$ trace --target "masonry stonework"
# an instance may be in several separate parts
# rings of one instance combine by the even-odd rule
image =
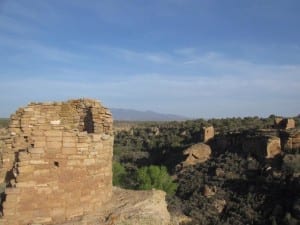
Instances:
[[[295,120],[291,118],[285,118],[277,117],[276,119],[275,117],[274,124],[274,128],[287,130],[288,129],[294,129],[295,127]]]
[[[204,143],[205,143],[214,137],[215,133],[214,131],[214,127],[212,126],[208,126],[210,127],[202,127],[202,138],[201,138]]]
[[[52,224],[75,219],[96,210],[111,198],[112,192],[112,165],[113,143],[112,118],[111,113],[97,101],[89,99],[80,99],[63,102],[41,103],[31,103],[27,107],[19,109],[11,118],[9,129],[10,136],[2,140],[2,165],[0,164],[1,183],[6,182],[5,199],[3,203],[3,216],[0,220],[0,224],[18,225],[37,224]]]

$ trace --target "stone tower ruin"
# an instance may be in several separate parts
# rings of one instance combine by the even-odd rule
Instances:
[[[214,131],[214,127],[212,126],[208,126],[210,127],[202,127],[201,134],[201,140],[205,143],[207,142],[214,137],[215,133]]]
[[[18,225],[37,224],[51,224],[71,220],[96,210],[111,198],[112,192],[112,165],[113,143],[112,114],[97,101],[89,99],[80,99],[63,102],[41,103],[31,103],[27,107],[19,109],[11,118],[9,129],[10,135],[4,141],[2,160],[0,171],[1,178],[0,183],[6,183],[4,202],[2,202],[3,216],[0,220],[0,224]]]

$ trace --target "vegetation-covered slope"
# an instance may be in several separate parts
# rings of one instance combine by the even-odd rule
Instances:
[[[237,151],[228,150],[220,152],[214,152],[210,160],[181,170],[176,167],[183,159],[182,153],[184,149],[200,141],[201,131],[202,126],[213,125],[218,133],[223,134],[235,131],[245,132],[271,128],[275,117],[271,116],[264,119],[256,117],[224,119],[200,120],[180,122],[154,123],[135,123],[132,128],[119,131],[115,134],[114,160],[122,166],[126,174],[125,179],[121,186],[129,188],[138,188],[140,184],[137,175],[141,167],[153,165],[166,166],[178,185],[176,194],[168,197],[170,210],[174,212],[181,211],[193,219],[191,224],[268,224],[273,225],[278,224],[291,225],[300,223],[300,184],[299,180],[297,162],[292,165],[283,160],[284,155],[271,159],[265,160]],[[299,126],[299,116],[296,122]]]

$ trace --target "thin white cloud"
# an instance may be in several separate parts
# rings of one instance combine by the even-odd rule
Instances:
[[[51,60],[63,62],[70,62],[75,59],[79,59],[83,56],[81,56],[75,53],[73,53],[69,51],[47,45],[42,44],[37,42],[30,42],[25,45],[25,49],[30,51],[30,50],[35,54],[37,55],[45,58]]]
[[[296,104],[299,98],[300,78],[294,75],[289,73],[289,68],[285,68],[287,75],[264,76],[256,75],[239,77],[227,75],[217,77],[190,76],[183,74],[177,77],[173,75],[157,74],[139,74],[130,76],[117,80],[108,78],[114,75],[109,76],[104,80],[91,80],[79,81],[74,78],[74,80],[53,80],[46,78],[19,80],[8,82],[2,82],[0,86],[2,91],[17,90],[11,95],[26,95],[29,99],[37,101],[53,100],[62,100],[66,98],[70,98],[93,97],[101,100],[109,107],[119,107],[141,109],[141,110],[150,109],[163,112],[176,113],[196,117],[246,116],[251,115],[267,116],[273,113],[280,114],[296,115],[300,109]]]
[[[219,75],[225,74],[229,74],[237,76],[246,76],[244,75],[251,76],[283,76],[288,73],[290,75],[294,75],[298,76],[300,69],[300,65],[296,64],[265,64],[255,63],[242,59],[229,58],[222,54],[217,52],[209,52],[202,55],[194,56],[193,58],[183,62],[183,64],[190,66],[207,66],[207,68],[211,68],[215,71],[219,71]]]
[[[137,61],[147,61],[152,63],[163,64],[172,62],[172,57],[170,54],[162,52],[144,52],[132,50],[131,49],[102,46],[92,46],[92,48],[95,48],[105,53],[106,54],[110,54],[114,56],[115,57],[124,59],[124,60],[136,62]]]
[[[0,47],[10,48],[14,53],[10,53],[11,56],[22,61],[30,60],[30,58],[34,57],[38,59],[42,59],[65,63],[67,62],[71,62],[74,60],[84,59],[83,55],[76,53],[63,49],[52,46],[49,44],[42,43],[38,41],[11,37],[6,36],[2,36],[0,39]]]
[[[12,93],[11,99],[17,99],[17,96],[27,96],[27,99],[42,101],[46,100],[85,97],[92,97],[101,99],[108,107],[119,107],[141,109],[149,109],[169,113],[175,113],[197,117],[214,117],[258,114],[266,116],[270,114],[286,113],[295,115],[300,112],[297,103],[300,97],[300,65],[296,64],[292,65],[260,64],[245,60],[232,58],[217,52],[208,52],[200,55],[196,49],[187,49],[175,52],[146,52],[124,48],[102,47],[91,47],[83,46],[85,53],[72,52],[32,40],[8,39],[0,38],[0,44],[23,50],[25,54],[65,63],[84,58],[96,57],[96,61],[102,57],[110,56],[130,62],[134,65],[142,62],[146,65],[157,65],[157,72],[151,73],[144,70],[135,73],[129,72],[117,77],[113,72],[103,73],[100,67],[87,71],[74,69],[65,64],[56,70],[56,77],[51,80],[51,74],[46,72],[52,68],[45,68],[44,78],[36,74],[34,78],[27,77],[23,80],[18,79],[10,82],[3,81],[0,85],[0,89],[5,93],[11,90],[17,90]],[[170,68],[170,72],[164,73],[162,68]],[[5,76],[0,73],[0,77]],[[97,55],[97,51],[101,53]]]

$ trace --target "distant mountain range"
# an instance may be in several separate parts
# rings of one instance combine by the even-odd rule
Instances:
[[[151,111],[141,111],[129,109],[112,108],[110,109],[113,115],[114,120],[131,121],[180,121],[189,119],[189,118],[182,116],[171,114],[164,114]]]

